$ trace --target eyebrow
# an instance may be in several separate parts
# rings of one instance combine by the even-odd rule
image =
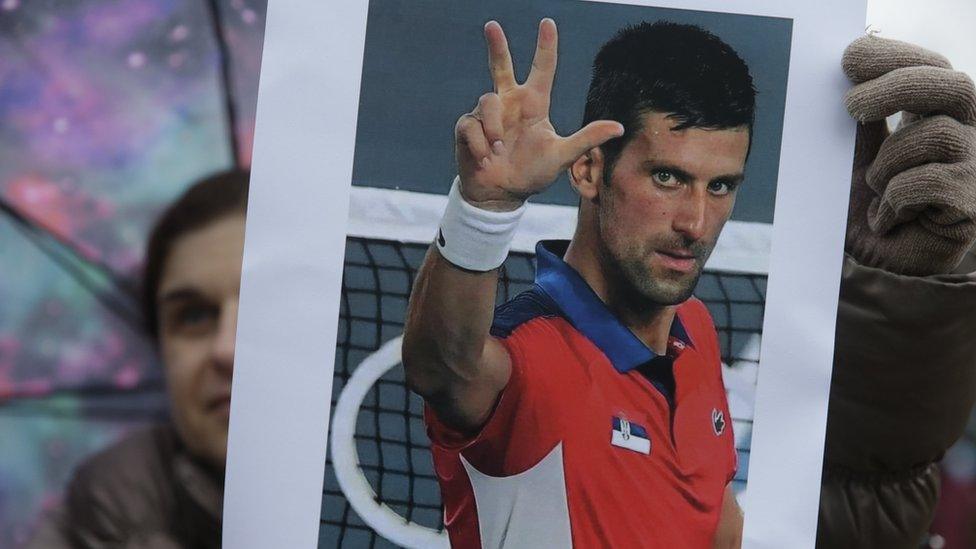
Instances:
[[[168,303],[193,300],[201,300],[205,299],[205,296],[197,290],[190,288],[175,288],[177,289],[170,290],[161,295],[159,298],[159,303]]]
[[[683,183],[687,183],[693,180],[694,176],[685,170],[673,165],[658,163],[652,160],[648,160],[643,163],[642,167],[649,172],[660,171],[668,171]],[[736,185],[740,183],[744,180],[744,173],[740,172],[738,173],[722,175],[711,179],[708,183],[723,183]]]
[[[743,173],[736,174],[730,174],[717,177],[712,179],[709,183],[725,183],[731,185],[739,185],[745,179]]]

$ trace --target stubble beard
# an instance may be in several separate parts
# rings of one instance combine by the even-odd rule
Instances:
[[[614,222],[613,201],[604,199],[599,206],[599,229],[601,241],[602,260],[612,281],[613,290],[630,309],[636,311],[648,311],[666,306],[680,305],[691,297],[702,274],[702,268],[714,246],[700,241],[691,243],[681,241],[680,235],[669,240],[662,238],[652,242],[623,243],[622,247],[614,244],[612,223]],[[684,273],[669,271],[655,273],[650,265],[656,249],[688,248],[695,255],[696,267],[692,272]]]
[[[610,268],[616,272],[617,288],[621,296],[642,309],[656,308],[681,304],[691,297],[701,275],[700,263],[692,273],[655,273],[648,264],[653,251],[641,246],[636,249],[632,248],[619,255],[608,249]]]

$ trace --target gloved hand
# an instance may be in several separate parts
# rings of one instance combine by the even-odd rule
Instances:
[[[845,250],[862,264],[901,274],[925,275],[951,272],[976,241],[976,93],[972,80],[965,74],[954,70],[943,56],[908,43],[867,35],[855,41],[846,49],[842,63],[846,75],[856,83],[844,99],[851,115],[859,121]],[[903,118],[896,132],[889,134],[885,118],[902,110]]]

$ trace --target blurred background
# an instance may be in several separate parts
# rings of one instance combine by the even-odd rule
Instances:
[[[262,0],[0,0],[0,547],[16,547],[29,535],[41,510],[53,505],[76,463],[129,431],[164,415],[166,405],[160,370],[139,326],[134,293],[148,230],[159,211],[196,178],[220,169],[249,165],[266,5]]]
[[[41,511],[55,503],[75,464],[128,431],[165,416],[165,396],[157,363],[139,328],[134,292],[147,230],[159,211],[197,177],[232,165],[249,166],[266,3],[261,0],[0,0],[0,547],[16,547],[29,536]],[[967,0],[868,0],[869,30],[922,45],[945,54],[960,69],[976,75],[975,3]],[[972,547],[976,507],[976,435],[968,435],[944,459],[943,500],[933,530],[933,547]]]

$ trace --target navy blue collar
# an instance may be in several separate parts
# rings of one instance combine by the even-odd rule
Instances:
[[[633,332],[617,319],[576,270],[562,260],[569,241],[552,240],[539,242],[536,247],[537,268],[535,282],[557,305],[567,320],[605,354],[618,372],[625,373],[650,361],[659,356],[644,344]],[[670,335],[689,346],[692,342],[676,314],[670,330]]]

